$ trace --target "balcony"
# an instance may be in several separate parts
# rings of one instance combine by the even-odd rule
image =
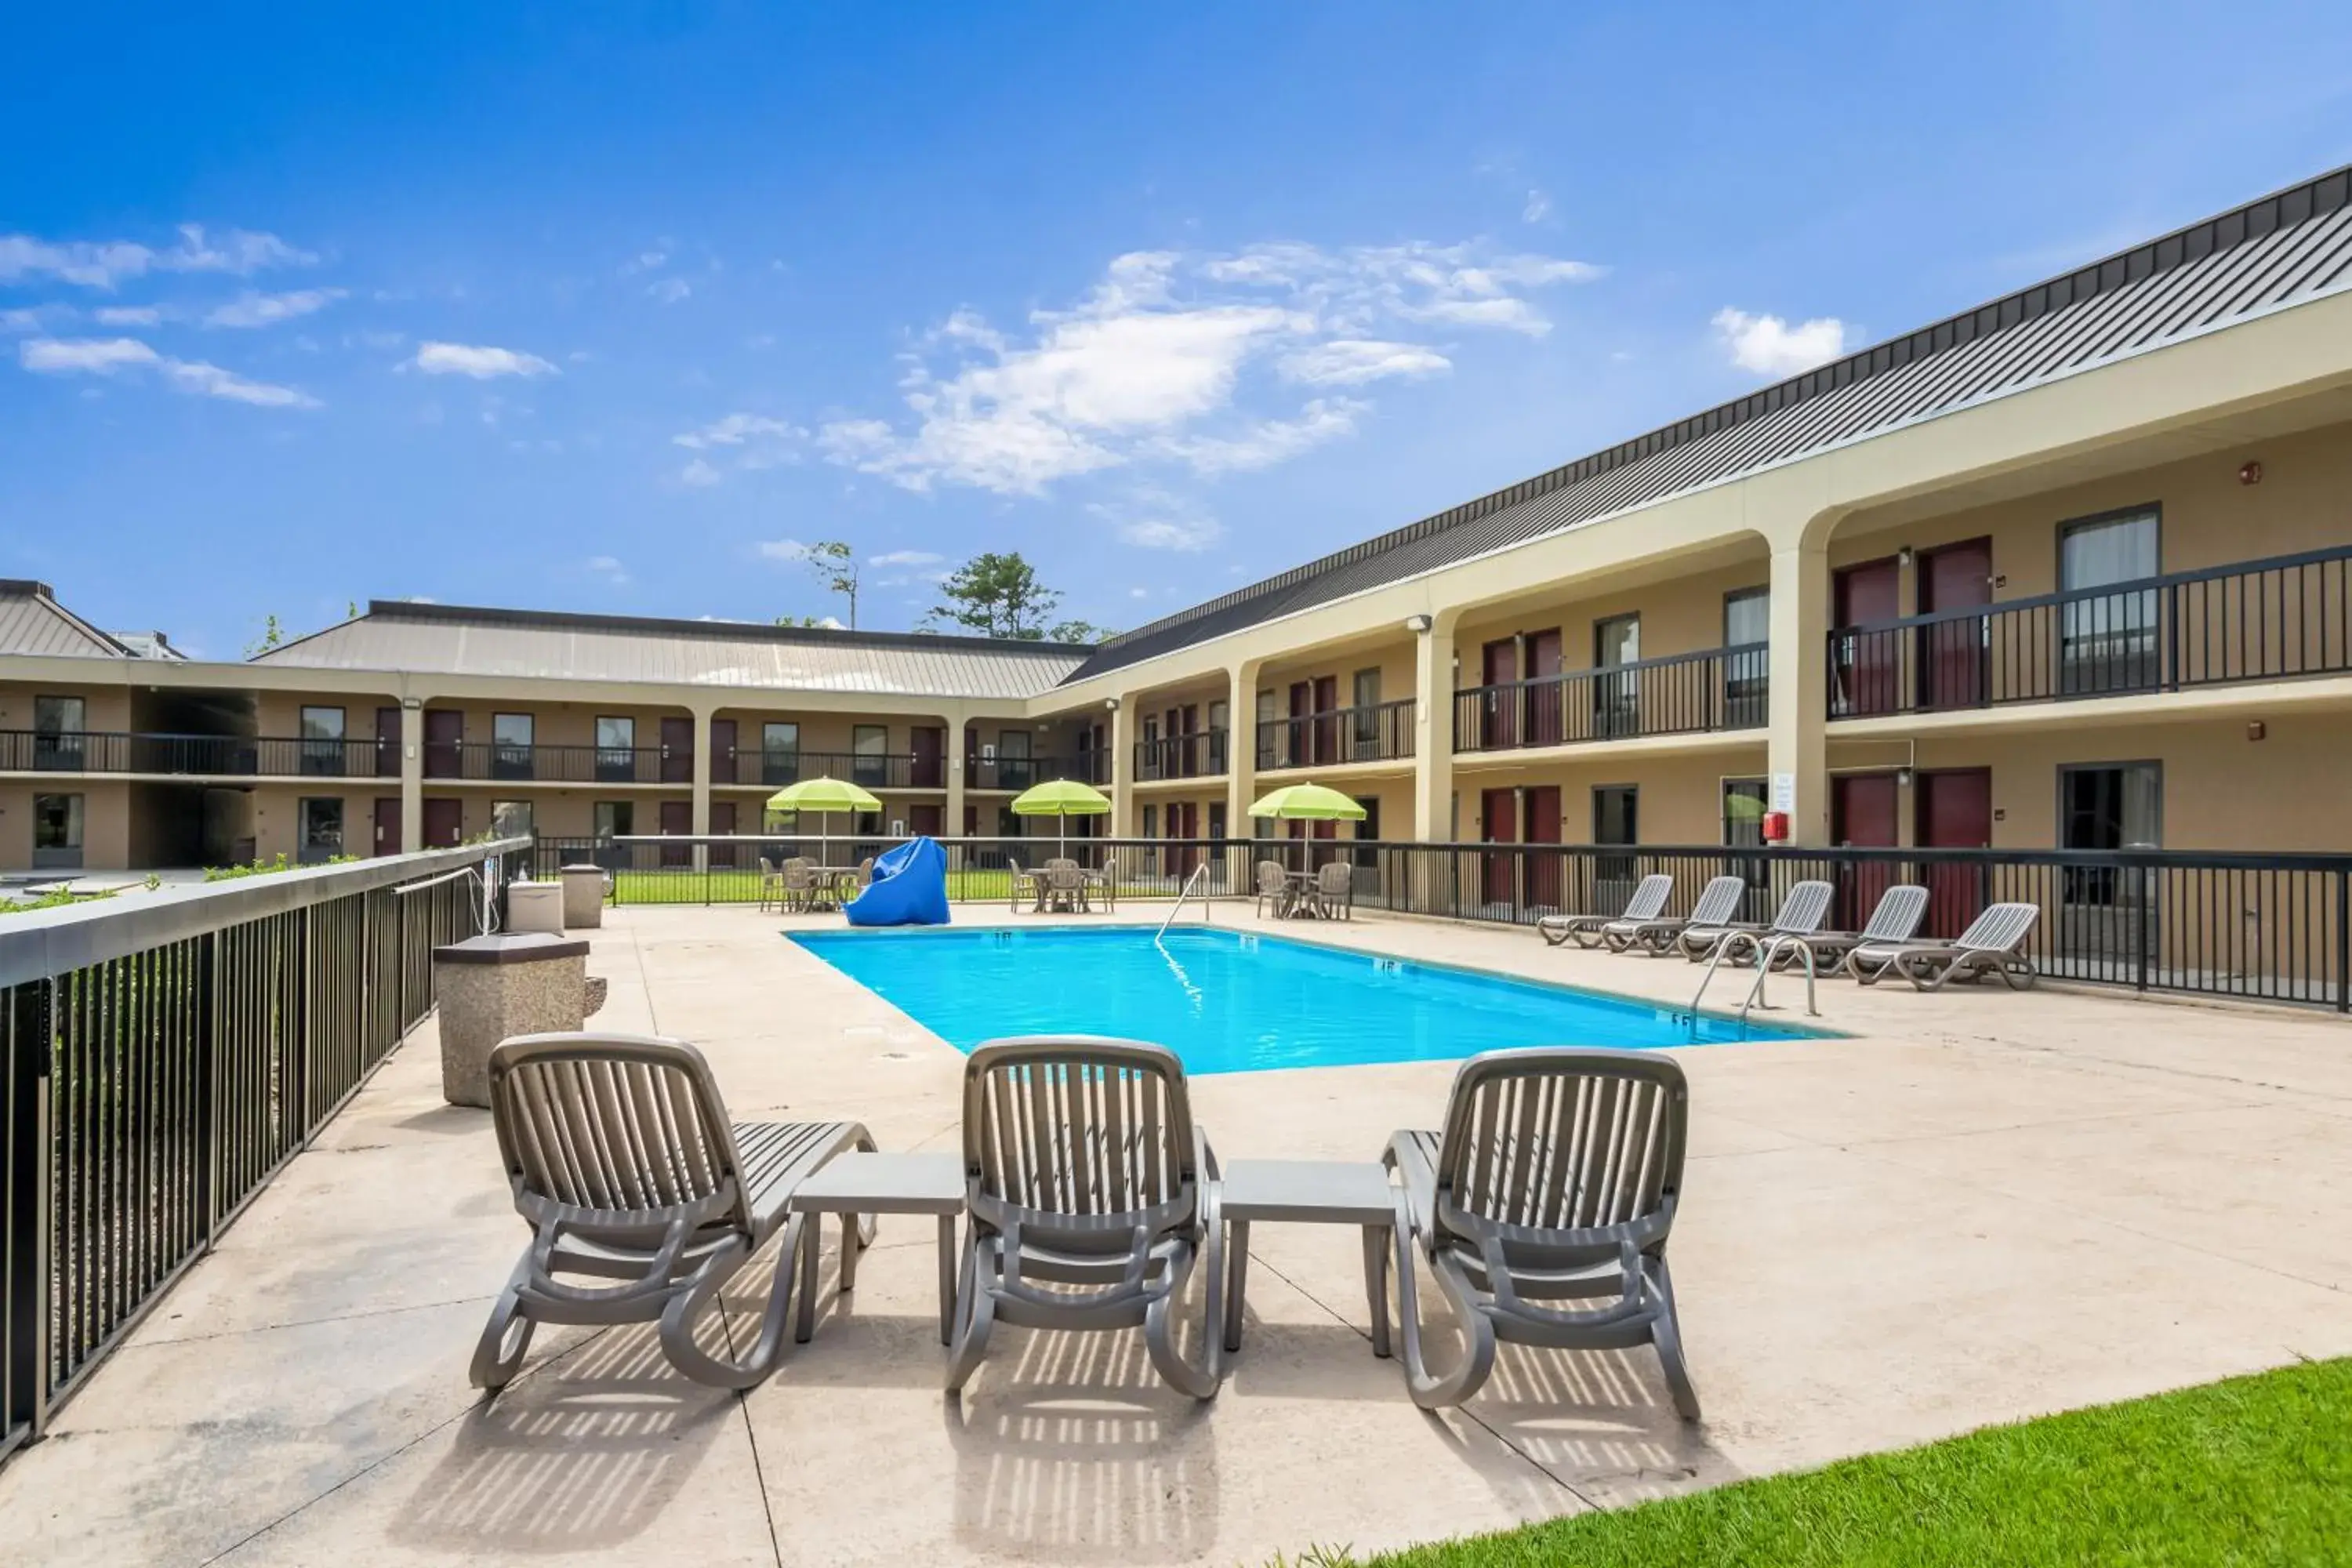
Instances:
[[[2352,547],[2339,547],[1832,630],[1828,640],[1828,716],[1844,719],[2175,691],[2201,687],[2352,672]]]
[[[1464,689],[1455,694],[1455,747],[1458,752],[1489,752],[1590,743],[1646,737],[1763,728],[1769,719],[1769,648],[1765,643],[1751,643]]]
[[[1043,782],[1065,778],[1085,782],[1098,782],[1090,777],[1097,753],[1088,752],[1067,758],[1055,756],[1014,757],[999,755],[994,757],[967,756],[964,768],[967,788],[984,791],[1021,792]]]
[[[1416,700],[1409,698],[1382,703],[1336,709],[1263,724],[1258,729],[1255,765],[1261,772],[1412,759],[1415,749]]]
[[[427,742],[423,762],[423,775],[429,779],[528,783],[628,784],[691,783],[691,755],[675,752],[665,755],[665,748],[520,744],[494,742]]]
[[[941,756],[895,753],[740,749],[717,757],[713,771],[715,783],[779,787],[822,775],[846,781],[870,790],[945,789],[945,762]]]
[[[1138,742],[1135,747],[1136,778],[1139,783],[1223,775],[1227,768],[1228,731],[1221,727],[1204,731]]]
[[[219,777],[359,777],[398,773],[396,745],[379,746],[375,741],[93,731],[0,731],[0,771]]]

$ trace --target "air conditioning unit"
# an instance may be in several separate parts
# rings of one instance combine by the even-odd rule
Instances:
[[[980,757],[982,762],[993,762],[996,758],[996,747],[992,744],[982,744],[980,749]]]

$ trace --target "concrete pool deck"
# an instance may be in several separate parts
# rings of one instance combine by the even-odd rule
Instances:
[[[852,1296],[828,1295],[817,1335],[747,1399],[695,1387],[667,1371],[646,1329],[542,1331],[526,1376],[486,1406],[464,1377],[479,1324],[525,1237],[505,1194],[486,1113],[444,1106],[430,1020],[220,1239],[33,1446],[0,1470],[0,1532],[9,1563],[503,1563],[529,1558],[710,1563],[1255,1563],[1320,1542],[1371,1549],[1697,1487],[2352,1349],[2352,1026],[2328,1016],[2183,1005],[2089,993],[1860,989],[1825,983],[1822,1022],[1853,1037],[1679,1050],[1693,1082],[1693,1150],[1672,1254],[1704,1424],[1675,1419],[1648,1352],[1576,1355],[1505,1348],[1489,1387],[1462,1413],[1425,1416],[1406,1399],[1395,1364],[1371,1357],[1353,1233],[1274,1224],[1254,1228],[1248,1343],[1217,1400],[1199,1405],[1156,1383],[1137,1335],[1049,1336],[1007,1329],[960,1406],[941,1394],[929,1220],[887,1217]],[[961,1055],[777,932],[839,927],[839,919],[679,907],[610,910],[589,963],[613,987],[596,1026],[683,1036],[708,1051],[736,1116],[864,1120],[886,1149],[954,1147]],[[1222,1155],[1371,1158],[1394,1127],[1436,1124],[1453,1064],[1412,1063],[1202,1077],[1194,1101]],[[1688,964],[1549,950],[1528,931],[1371,918],[1285,934],[1685,1004],[1698,973]],[[755,1264],[738,1309],[756,1310],[766,1270]],[[1221,906],[1218,926],[1259,923]]]

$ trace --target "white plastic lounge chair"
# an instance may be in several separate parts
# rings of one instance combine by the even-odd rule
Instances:
[[[1847,956],[1846,970],[1864,984],[1873,984],[1891,970],[1910,980],[1918,991],[1937,990],[1954,978],[1973,978],[1990,972],[2011,990],[2031,988],[2037,973],[2021,949],[2041,913],[2038,904],[2007,901],[1988,906],[1957,939],[1949,941],[1858,946]]]
[[[963,1139],[969,1221],[958,1289],[956,1327],[946,1387],[958,1393],[978,1367],[997,1321],[1034,1328],[1087,1331],[1142,1327],[1151,1362],[1172,1386],[1200,1400],[1215,1395],[1221,1380],[1224,1228],[1218,1212],[1215,1156],[1192,1116],[1183,1070],[1174,1054],[1157,1045],[1087,1037],[1039,1037],[988,1042],[972,1051],[964,1074]],[[1187,1362],[1176,1345],[1172,1310],[1197,1260],[1204,1268],[1205,1313],[1198,1328],[1199,1362]]]
[[[1690,926],[1716,927],[1728,924],[1737,913],[1748,888],[1741,877],[1727,875],[1714,878],[1704,887],[1688,917],[1656,916],[1639,919],[1622,918],[1606,922],[1599,929],[1602,942],[1612,952],[1622,952],[1638,950],[1650,956],[1662,955],[1671,949],[1675,937]]]
[[[487,1064],[495,1130],[518,1211],[536,1232],[491,1312],[470,1366],[474,1385],[497,1391],[519,1371],[538,1322],[599,1324],[658,1321],[664,1353],[681,1373],[697,1382],[740,1390],[758,1384],[773,1368],[793,1291],[803,1216],[786,1213],[797,1184],[843,1150],[876,1147],[861,1123],[731,1123],[704,1057],[685,1041],[616,1034],[556,1033],[514,1037],[495,1047]],[[781,1230],[775,1271],[758,1335],[740,1362],[721,1361],[695,1343],[696,1321],[749,1258]],[[800,1279],[797,1339],[807,1340],[814,1323],[814,1279]],[[859,1226],[853,1246],[871,1242],[871,1216]],[[580,1276],[622,1281],[613,1286],[573,1283]]]
[[[1305,890],[1309,911],[1315,918],[1352,920],[1353,864],[1343,860],[1334,860],[1320,867],[1316,880]]]
[[[1827,880],[1804,880],[1792,885],[1783,899],[1775,918],[1769,927],[1738,924],[1710,929],[1692,927],[1678,934],[1677,944],[1693,962],[1704,962],[1720,947],[1724,963],[1738,963],[1753,958],[1776,939],[1805,936],[1818,930],[1826,916],[1835,890]]]
[[[1854,948],[1865,945],[1883,947],[1911,945],[1927,908],[1929,889],[1916,884],[1899,884],[1886,888],[1861,931],[1817,931],[1805,936],[1779,939],[1764,944],[1777,968],[1792,965],[1802,949],[1811,951],[1817,975],[1841,968]]]
[[[1256,912],[1262,917],[1270,906],[1275,918],[1287,918],[1292,900],[1291,884],[1284,868],[1276,861],[1259,861],[1255,868],[1256,891]]]
[[[1675,1061],[1654,1051],[1548,1047],[1489,1052],[1465,1061],[1454,1082],[1443,1133],[1405,1131],[1393,1135],[1384,1159],[1402,1184],[1396,1259],[1404,1369],[1412,1399],[1425,1410],[1464,1404],[1491,1373],[1498,1340],[1562,1349],[1611,1349],[1654,1343],[1677,1411],[1695,1421],[1700,1407],[1685,1362],[1664,1247],[1675,1216],[1685,1144],[1688,1089]],[[1463,1363],[1444,1376],[1431,1373],[1423,1355],[1413,1258],[1427,1262],[1468,1342]],[[1549,1303],[1611,1298],[1608,1304],[1577,1310]]]
[[[1643,877],[1622,911],[1615,915],[1547,915],[1538,920],[1536,926],[1549,945],[1556,947],[1571,941],[1581,949],[1601,945],[1602,928],[1613,921],[1645,921],[1661,917],[1673,890],[1674,879],[1670,873],[1653,873]]]

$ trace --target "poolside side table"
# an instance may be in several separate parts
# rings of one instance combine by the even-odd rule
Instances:
[[[956,1290],[956,1224],[965,1206],[966,1181],[962,1157],[957,1152],[874,1152],[856,1151],[838,1155],[801,1183],[791,1200],[793,1211],[814,1216],[838,1213],[843,1218],[840,1289],[853,1289],[860,1246],[851,1240],[859,1216],[887,1214],[925,1214],[937,1215],[940,1340],[950,1342]],[[805,1280],[815,1279],[822,1226],[820,1217],[803,1230],[801,1268]],[[794,1337],[802,1343],[812,1338],[814,1327],[814,1291],[804,1288]]]
[[[1377,1162],[1328,1162],[1239,1159],[1226,1163],[1220,1180],[1222,1215],[1230,1227],[1224,1349],[1238,1352],[1242,1338],[1250,1224],[1255,1221],[1361,1226],[1363,1260],[1374,1354],[1384,1358],[1391,1353],[1387,1267],[1397,1220],[1396,1195],[1383,1166]]]

